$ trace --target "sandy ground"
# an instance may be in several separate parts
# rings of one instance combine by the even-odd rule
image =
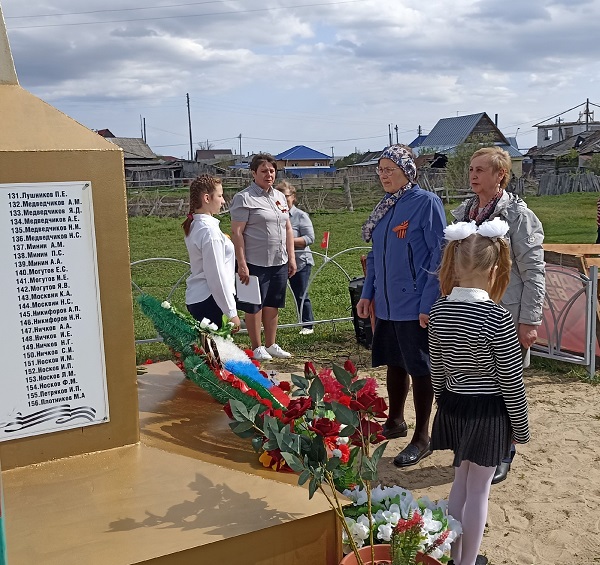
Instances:
[[[506,481],[492,486],[487,526],[480,552],[488,557],[491,565],[592,565],[600,562],[600,387],[567,378],[542,374],[528,369],[525,379],[530,408],[531,443],[516,448],[518,452]],[[427,495],[432,499],[447,498],[453,477],[452,456],[451,452],[436,452],[413,467],[398,470],[391,461],[411,438],[410,429],[408,437],[390,441],[379,467],[381,484],[396,484],[411,490],[417,496]],[[414,413],[409,395],[407,423],[414,423]]]

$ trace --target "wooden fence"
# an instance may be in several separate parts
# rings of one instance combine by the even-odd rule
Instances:
[[[576,174],[568,173],[562,173],[556,174],[552,172],[542,174],[539,183],[537,195],[556,195],[574,192],[600,192],[600,178],[592,173],[580,173]]]

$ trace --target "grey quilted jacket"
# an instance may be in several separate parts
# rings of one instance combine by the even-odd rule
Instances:
[[[543,246],[544,234],[541,222],[520,197],[505,191],[498,202],[490,218],[499,217],[507,222],[510,228],[508,233],[512,263],[510,282],[501,302],[511,312],[518,310],[518,322],[523,324],[540,325],[542,320],[542,312],[545,293],[545,264]],[[457,221],[464,221],[465,212],[470,199],[464,202],[451,212]]]

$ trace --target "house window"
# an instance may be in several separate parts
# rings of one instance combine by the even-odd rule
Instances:
[[[544,130],[544,140],[547,141],[552,140],[552,133],[553,133],[551,129],[548,129]]]

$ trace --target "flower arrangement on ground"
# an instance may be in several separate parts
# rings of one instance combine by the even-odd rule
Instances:
[[[371,546],[371,556],[366,558],[373,560],[375,544],[392,541],[393,528],[419,513],[427,530],[425,544],[419,542],[419,548],[442,553],[455,536],[450,533],[444,538],[442,529],[453,523],[443,507],[414,500],[408,491],[394,487],[371,489],[371,483],[377,480],[377,466],[386,446],[378,419],[386,419],[387,404],[377,393],[377,381],[373,378],[361,378],[351,362],[317,371],[312,363],[305,363],[304,376],[292,375],[292,384],[280,382],[260,370],[260,364],[252,359],[251,352],[242,351],[230,339],[231,330],[225,322],[222,327],[200,322],[179,311],[168,302],[161,302],[147,294],[137,298],[142,310],[150,319],[174,355],[177,365],[187,377],[220,402],[231,419],[230,427],[238,436],[250,439],[261,463],[278,471],[298,473],[298,484],[308,484],[309,499],[318,491],[324,494],[341,523],[346,548],[354,554],[359,565],[366,563],[358,552],[365,543]],[[356,502],[345,509],[339,495],[342,491]],[[439,531],[432,526],[438,522],[442,524]]]
[[[235,399],[229,402],[230,413],[234,421],[229,425],[238,436],[252,438],[252,443],[257,452],[266,453],[276,462],[279,469],[285,466],[299,474],[298,484],[308,483],[309,499],[318,491],[323,493],[338,517],[351,550],[355,552],[359,565],[364,563],[358,552],[358,548],[345,517],[339,492],[344,486],[361,485],[366,494],[367,516],[371,518],[371,482],[377,479],[377,466],[387,444],[383,442],[382,427],[375,419],[385,418],[386,402],[376,394],[377,384],[374,378],[360,378],[351,362],[347,362],[344,368],[334,365],[332,369],[323,369],[318,374],[312,362],[305,365],[304,376],[292,375],[292,399],[286,410],[263,410],[259,407],[249,410]],[[368,542],[374,544],[372,531]]]
[[[371,489],[371,521],[368,517],[367,496],[365,489],[358,487],[346,490],[342,493],[354,502],[344,509],[349,530],[357,546],[361,547],[371,537],[378,543],[391,543],[391,553],[393,565],[414,565],[417,552],[434,557],[444,563],[449,560],[450,544],[463,532],[460,523],[447,513],[447,501],[432,502],[427,496],[415,499],[411,492],[398,486],[388,487],[377,486]],[[351,547],[344,532],[344,551],[349,552]]]
[[[176,364],[188,378],[206,391],[221,404],[225,404],[232,398],[244,404],[249,409],[257,405],[267,408],[281,409],[286,407],[290,400],[285,391],[264,372],[260,370],[259,364],[231,341],[231,327],[225,319],[221,328],[203,321],[199,322],[176,308],[167,301],[161,302],[152,296],[144,294],[138,297],[137,301],[143,313],[149,317],[156,329],[172,352]]]

